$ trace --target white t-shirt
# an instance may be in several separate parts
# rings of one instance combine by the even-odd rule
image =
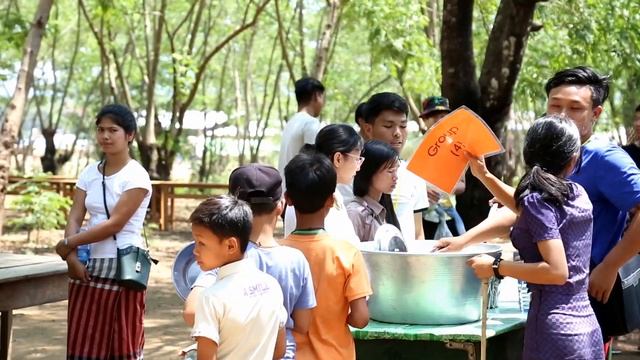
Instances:
[[[314,144],[316,136],[320,128],[320,123],[318,119],[310,115],[304,110],[293,115],[286,124],[283,130],[282,134],[278,165],[278,169],[284,180],[284,171],[285,167],[292,158],[299,153],[304,144]],[[283,181],[283,191],[285,186]]]
[[[360,240],[355,231],[353,224],[349,218],[343,197],[340,191],[337,188],[334,194],[334,205],[329,211],[325,219],[325,224],[324,228],[326,232],[336,239],[345,240],[354,244],[358,244]],[[286,209],[284,223],[284,237],[286,237],[296,229],[296,223],[295,208],[292,206],[287,206]]]
[[[217,281],[211,286],[204,290],[196,305],[195,322],[191,333],[191,337],[206,337],[218,344],[217,359],[272,359],[279,328],[284,328],[288,315],[283,305],[283,295],[279,284],[273,277],[257,269],[250,259],[243,259],[220,267]]]
[[[138,208],[122,229],[116,235],[118,247],[112,237],[90,244],[91,258],[115,258],[117,254],[117,248],[125,248],[132,245],[145,248],[144,240],[141,234],[146,212],[152,193],[151,181],[147,172],[136,160],[130,160],[121,170],[114,174],[105,177],[106,197],[107,206],[111,215],[114,207],[124,192],[131,189],[140,188],[147,190],[147,194]],[[85,206],[90,216],[88,224],[88,229],[107,220],[103,199],[102,176],[98,169],[98,162],[85,168],[79,177],[76,186],[86,192]]]
[[[427,192],[427,185],[424,180],[408,170],[406,161],[401,159],[397,174],[398,176],[397,184],[394,190],[391,194],[395,212],[399,222],[404,239],[407,240],[415,239],[415,226],[414,213],[419,212],[429,207]]]

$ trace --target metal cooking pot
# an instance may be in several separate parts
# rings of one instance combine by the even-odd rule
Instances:
[[[374,242],[360,242],[360,248],[367,266],[373,293],[368,302],[370,317],[375,320],[392,323],[433,325],[456,324],[478,321],[481,316],[481,283],[472,270],[465,262],[470,258],[479,254],[485,253],[495,257],[501,254],[501,246],[493,244],[481,244],[469,246],[461,251],[444,253],[432,252],[435,241],[429,240],[416,240],[407,242],[408,253],[376,251]]]

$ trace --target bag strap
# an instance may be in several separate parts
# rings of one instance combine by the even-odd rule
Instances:
[[[100,162],[99,167],[102,166],[102,181],[103,203],[107,218],[108,220],[110,217],[110,215],[106,200],[106,186],[105,181],[106,163],[106,159],[104,159]],[[117,241],[116,234],[113,234],[113,237],[114,241]]]
[[[103,203],[107,218],[108,220],[110,217],[110,215],[106,200],[106,184],[105,180],[106,164],[106,159],[104,159],[100,162],[99,167],[102,166],[102,179],[103,199]],[[149,245],[144,224],[143,225],[143,233],[145,241],[146,248],[149,249]],[[156,265],[158,263],[158,259],[151,258],[151,259]],[[114,241],[117,241],[116,234],[114,234],[113,237]]]

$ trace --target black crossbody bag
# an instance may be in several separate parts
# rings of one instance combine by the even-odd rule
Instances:
[[[157,260],[151,258],[148,249],[148,241],[145,232],[144,236],[147,249],[143,249],[132,245],[122,249],[117,248],[117,261],[116,282],[121,286],[131,289],[141,291],[147,288],[151,265],[152,263],[157,264]],[[107,206],[106,197],[105,169],[106,165],[106,160],[102,160],[102,179],[103,201],[107,219],[111,217]],[[117,239],[115,233],[113,237],[117,247]]]

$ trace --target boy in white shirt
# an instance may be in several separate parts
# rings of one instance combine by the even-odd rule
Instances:
[[[279,284],[273,277],[257,269],[251,260],[244,259],[244,253],[248,246],[252,219],[251,209],[245,202],[229,195],[221,195],[204,200],[190,216],[195,244],[194,254],[198,264],[204,272],[219,267],[217,281],[211,286],[204,290],[196,306],[195,323],[191,333],[198,345],[198,360],[221,359],[263,359],[267,360],[283,357],[285,348],[285,325],[288,315],[283,305],[283,295]]]
[[[373,94],[366,103],[364,115],[364,122],[362,122],[362,132],[367,140],[374,139],[388,143],[400,154],[406,142],[407,136],[407,122],[408,106],[406,102],[400,95],[389,92]],[[398,178],[396,186],[392,194],[393,205],[405,240],[424,239],[424,234],[422,224],[422,211],[429,207],[426,182],[411,172],[406,168],[407,162],[402,159],[397,174]]]

